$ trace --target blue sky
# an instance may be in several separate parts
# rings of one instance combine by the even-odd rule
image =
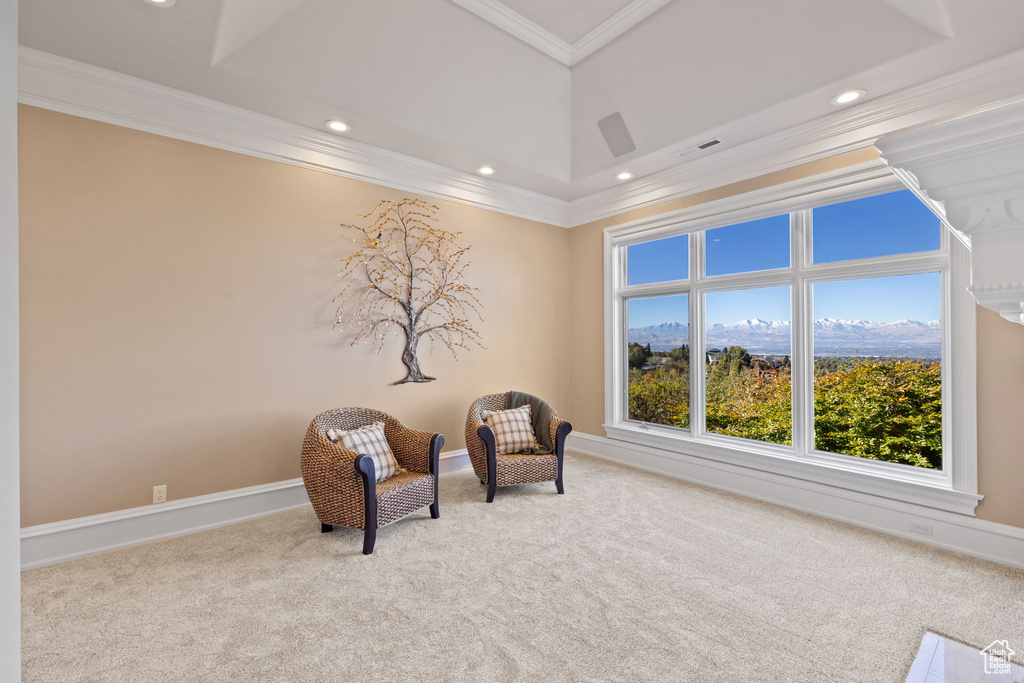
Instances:
[[[645,284],[683,279],[687,279],[689,262],[688,235],[681,235],[628,246],[628,275],[627,280],[629,285]]]
[[[787,286],[735,291],[711,292],[707,294],[705,316],[707,324],[728,324],[747,319],[758,318],[765,320],[790,320],[790,288]]]
[[[940,319],[941,303],[940,289],[941,279],[939,272],[865,279],[852,281],[818,283],[814,285],[814,319],[826,318],[875,320],[883,323],[906,318],[923,322]]]
[[[906,190],[814,209],[813,257],[816,263],[851,258],[862,258],[935,249],[939,248],[940,224],[936,217],[910,191]],[[814,317],[873,320],[887,322],[906,318],[923,321],[935,320],[940,317],[939,274],[934,273],[816,284],[814,290]],[[713,275],[789,266],[789,216],[778,216],[707,231],[707,273]],[[733,323],[743,319],[790,320],[790,296],[788,286],[709,294],[706,309],[706,323]],[[629,284],[636,284],[686,278],[688,251],[687,236],[677,236],[628,247]],[[631,301],[629,311],[629,327],[641,327],[666,321],[687,322],[686,297],[664,297]]]
[[[788,267],[790,263],[789,214],[708,230],[706,236],[706,274],[710,276]]]
[[[940,220],[909,190],[894,192],[813,209],[813,263],[822,263],[938,249],[940,245]]]

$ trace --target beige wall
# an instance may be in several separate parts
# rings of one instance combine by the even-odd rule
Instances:
[[[1024,419],[1024,326],[1005,320],[995,312],[980,306],[977,310],[977,344],[979,493],[986,495],[976,511],[979,518],[1024,528],[1024,441],[1021,436],[1021,426]]]
[[[463,447],[462,430],[469,402],[483,394],[517,388],[544,396],[564,413],[567,407],[566,322],[563,312],[569,230],[441,201],[441,219],[473,246],[468,280],[480,289],[485,321],[477,325],[487,349],[472,349],[455,361],[443,350],[421,353],[423,369],[439,378],[430,384],[390,386],[404,376],[398,335],[376,356],[368,346],[349,347],[346,333],[331,329],[338,263],[354,246],[338,223],[354,221],[384,198],[401,199],[406,193],[326,174],[23,106],[20,121],[21,166],[22,524],[27,526],[149,504],[153,485],[166,484],[170,500],[298,477],[300,441],[311,418],[321,410],[348,405],[378,407],[416,428],[444,432],[449,450]]]
[[[485,321],[479,324],[487,348],[471,350],[455,362],[444,351],[423,355],[424,370],[440,378],[431,384],[390,386],[404,374],[396,335],[379,356],[366,346],[349,347],[347,334],[330,329],[338,263],[353,247],[337,223],[352,221],[383,198],[402,198],[403,192],[28,107],[21,108],[22,524],[31,525],[148,504],[154,484],[167,484],[171,500],[297,477],[299,444],[309,419],[320,410],[347,405],[377,406],[417,428],[444,432],[448,448],[462,448],[462,425],[468,401],[482,394],[515,387],[547,397],[582,433],[603,434],[603,228],[872,160],[874,149],[864,149],[567,230],[441,201],[443,220],[473,246],[470,280],[481,289]],[[979,458],[980,518],[1024,527],[1024,450],[1014,432],[1024,409],[1024,328],[978,309]]]
[[[603,436],[604,404],[603,256],[603,230],[611,226],[669,212],[875,159],[877,154],[874,148],[867,148],[723,187],[573,228],[570,232],[569,324],[572,353],[569,357],[569,416],[577,430]],[[1004,320],[992,311],[978,307],[978,371],[979,491],[986,496],[977,509],[978,518],[1024,528],[1024,447],[1017,432],[1024,410],[1024,327]]]

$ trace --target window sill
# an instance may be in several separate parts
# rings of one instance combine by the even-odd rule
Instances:
[[[972,516],[982,496],[955,490],[936,477],[934,482],[897,479],[871,472],[836,466],[831,463],[798,458],[792,455],[773,452],[769,447],[763,450],[709,442],[681,435],[669,434],[626,425],[603,425],[609,439],[651,447],[666,451],[680,459],[690,457],[815,483],[896,501]]]

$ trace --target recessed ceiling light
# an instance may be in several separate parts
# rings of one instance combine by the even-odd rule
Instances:
[[[862,89],[852,89],[841,92],[831,100],[832,104],[838,105],[849,104],[862,98],[866,93],[866,91]]]
[[[479,168],[478,167],[477,172],[482,175],[488,176],[492,175],[496,172],[494,168],[489,166],[483,166]]]
[[[144,0],[149,4],[160,7],[170,7],[174,5],[176,0]]]
[[[342,121],[338,120],[329,120],[325,122],[325,126],[332,130],[338,132],[346,132],[351,129],[350,125]]]
[[[634,174],[628,171],[624,171],[617,174],[616,178],[621,181],[625,181],[633,178]]]

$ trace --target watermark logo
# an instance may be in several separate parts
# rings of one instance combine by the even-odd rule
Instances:
[[[996,674],[1008,675],[1012,673],[1011,657],[1016,653],[1010,647],[1007,640],[997,640],[984,649],[979,651],[984,661],[984,671],[985,675]]]

